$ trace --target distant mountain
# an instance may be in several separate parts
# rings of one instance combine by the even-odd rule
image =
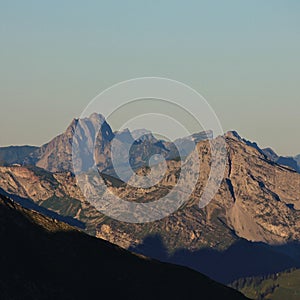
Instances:
[[[74,119],[68,127],[65,132],[56,137],[46,144],[42,146],[30,155],[29,155],[25,161],[25,165],[36,165],[36,166],[52,172],[67,171],[73,171],[72,154],[73,137],[76,129],[77,133],[75,143],[78,148],[84,148],[88,151],[82,155],[81,160],[77,163],[81,164],[83,169],[88,169],[94,165],[94,158],[88,150],[96,147],[102,150],[97,159],[101,160],[104,154],[108,143],[113,139],[114,135],[109,125],[105,121],[104,116],[97,114],[93,114],[88,118],[78,119]]]
[[[289,167],[294,170],[300,173],[300,155],[299,155],[295,157],[289,157],[279,156],[270,148],[266,148],[262,150],[265,155],[272,161],[278,164]]]
[[[0,164],[8,164],[6,165],[13,164],[23,164],[26,157],[30,155],[30,154],[38,149],[38,147],[30,146],[10,146],[8,147],[0,147]]]
[[[0,148],[0,163],[2,161],[2,165],[7,165],[16,163],[23,165],[33,165],[42,168],[51,172],[73,172],[72,153],[72,146],[74,142],[74,149],[81,149],[81,157],[77,157],[76,164],[84,171],[96,165],[100,171],[112,176],[118,177],[112,165],[111,154],[111,141],[115,138],[120,153],[123,159],[123,152],[126,152],[128,144],[132,144],[128,158],[133,169],[137,169],[143,166],[148,166],[150,157],[155,154],[159,154],[168,159],[178,158],[179,156],[175,143],[184,147],[187,156],[190,153],[196,143],[202,140],[212,138],[212,132],[203,132],[171,142],[156,139],[149,131],[144,129],[131,132],[127,129],[120,132],[113,132],[111,128],[102,115],[94,113],[88,117],[80,119],[74,119],[68,127],[65,132],[54,138],[51,141],[40,147],[13,147],[13,150],[9,148]],[[118,166],[123,172],[126,179],[126,170],[122,170],[122,165]],[[90,152],[95,149],[95,153]]]
[[[276,163],[280,164],[281,165],[287,166],[298,172],[300,172],[300,169],[298,165],[296,160],[292,157],[284,157],[280,156],[276,161]]]
[[[1,241],[0,258],[0,298],[4,300],[28,299],[65,299],[146,299],[246,299],[242,294],[230,288],[221,285],[198,273],[187,268],[166,264],[135,255],[105,241],[88,236],[59,221],[48,218],[35,212],[23,208],[8,198],[0,196],[0,237]]]
[[[294,157],[294,159],[295,159],[297,163],[299,168],[300,168],[300,154]]]
[[[262,150],[267,157],[272,161],[276,162],[277,161],[279,157],[275,151],[273,149],[269,148],[264,148],[266,149],[262,149]]]

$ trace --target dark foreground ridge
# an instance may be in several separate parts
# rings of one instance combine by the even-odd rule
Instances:
[[[215,282],[201,274],[184,267],[163,263],[138,256],[100,239],[94,238],[78,231],[66,224],[44,216],[36,212],[25,209],[5,196],[0,196],[0,236],[1,240],[0,261],[0,300],[29,299],[65,299],[182,299],[246,299],[243,295],[236,291]]]

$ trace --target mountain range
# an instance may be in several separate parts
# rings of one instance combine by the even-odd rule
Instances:
[[[0,149],[3,164],[0,168],[0,186],[2,193],[21,203],[29,201],[38,207],[51,211],[72,222],[80,222],[81,228],[90,234],[135,252],[164,261],[190,267],[222,283],[228,283],[243,277],[262,275],[282,271],[291,267],[300,267],[300,194],[300,175],[294,165],[283,163],[272,149],[260,149],[256,143],[249,142],[232,131],[224,135],[227,150],[225,175],[219,190],[210,203],[201,210],[198,205],[210,172],[210,141],[214,138],[211,132],[204,132],[176,141],[186,145],[186,156],[188,161],[191,148],[191,141],[195,141],[201,164],[200,178],[188,201],[177,211],[162,220],[143,224],[130,224],[114,220],[97,211],[85,198],[77,184],[72,167],[72,144],[75,130],[80,128],[81,134],[75,142],[83,147],[87,144],[96,148],[95,155],[91,161],[89,152],[81,161],[84,171],[96,165],[112,192],[130,201],[153,201],[170,191],[176,184],[181,165],[173,142],[156,139],[151,133],[145,131],[143,138],[134,141],[130,153],[131,165],[138,175],[147,172],[149,158],[154,154],[162,154],[167,160],[167,172],[160,183],[149,189],[137,189],[128,185],[117,177],[111,165],[110,149],[111,141],[116,138],[123,142],[131,142],[135,135],[128,130],[118,133],[114,132],[101,115],[94,114],[87,118],[80,120],[74,119],[66,131],[43,146],[30,149],[26,146],[23,155],[20,147]],[[104,124],[99,132],[99,124]]]
[[[300,172],[300,154],[294,157],[288,156],[289,157],[281,156],[277,155],[271,148],[266,148],[261,150],[266,154],[269,159],[277,163],[278,164],[290,167],[292,169],[298,172]]]

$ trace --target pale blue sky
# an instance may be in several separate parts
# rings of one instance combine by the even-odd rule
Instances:
[[[184,82],[194,88],[204,96],[216,111],[225,130],[235,129],[244,137],[256,141],[262,146],[271,146],[281,154],[300,154],[299,123],[300,98],[299,94],[300,76],[300,0],[278,1],[274,0],[256,1],[140,1],[28,1],[0,0],[0,36],[1,40],[0,57],[0,101],[1,105],[0,126],[1,145],[18,144],[42,144],[64,130],[73,117],[78,116],[91,99],[104,89],[120,81],[141,76],[155,76],[166,77]]]

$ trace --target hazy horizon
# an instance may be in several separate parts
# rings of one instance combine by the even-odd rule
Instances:
[[[40,146],[65,130],[73,118],[79,116],[90,100],[103,90],[118,82],[137,77],[151,76],[164,77],[180,81],[192,87],[205,97],[217,114],[225,131],[235,130],[245,138],[258,143],[261,148],[270,147],[281,155],[295,155],[300,153],[299,124],[300,32],[300,1],[253,1],[245,2],[232,0],[227,2],[207,1],[190,1],[186,3],[178,1],[133,1],[115,2],[91,1],[87,3],[75,1],[63,1],[42,2],[36,1],[16,2],[0,1],[0,11],[1,63],[0,78],[2,85],[0,92],[1,113],[0,124],[1,146],[30,144]]]

